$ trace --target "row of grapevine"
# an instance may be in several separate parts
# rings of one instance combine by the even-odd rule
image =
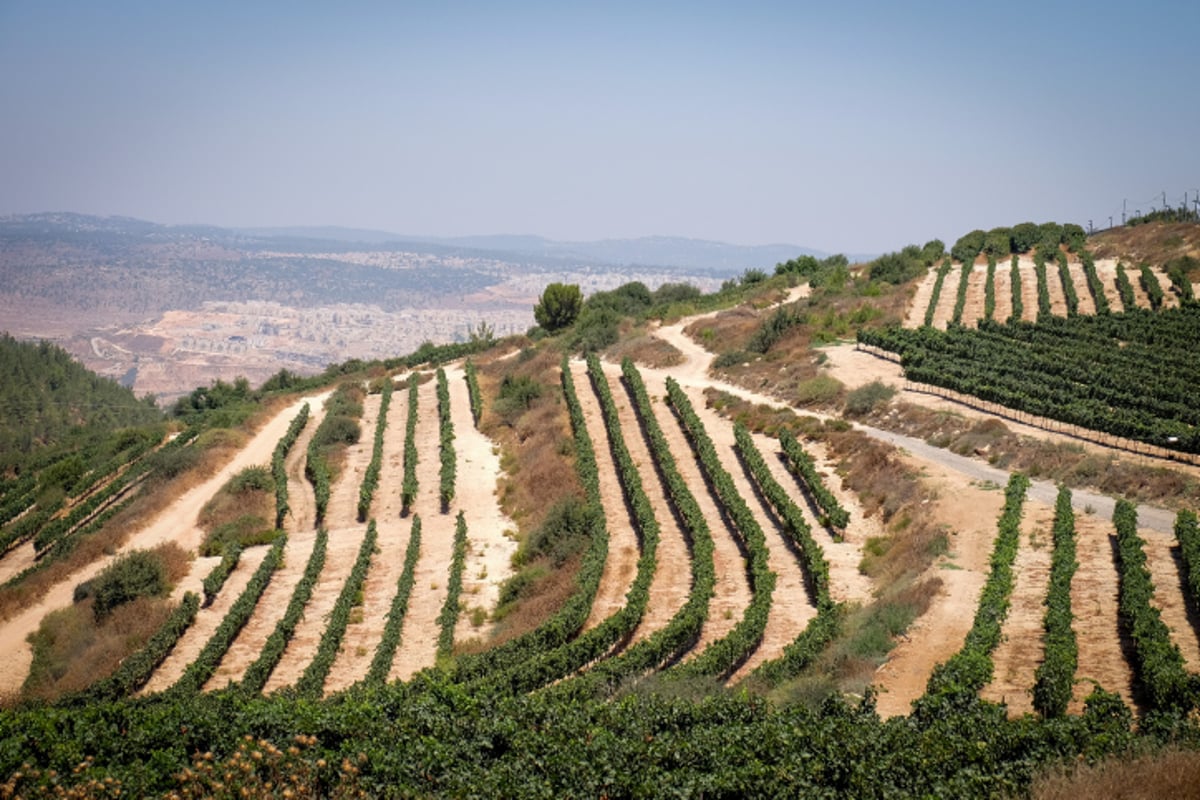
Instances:
[[[952,320],[954,324],[961,324],[969,285],[969,279],[974,267],[973,261],[968,261],[962,264],[960,278],[952,314]]]
[[[1072,579],[1079,565],[1076,559],[1075,518],[1071,502],[1071,491],[1065,487],[1060,487],[1056,501],[1052,529],[1053,548],[1044,620],[1044,660],[1037,669],[1033,691],[1033,707],[1044,717],[1060,717],[1065,714],[1073,693],[1074,677],[1078,662],[1078,646],[1072,623],[1074,616],[1072,611],[1071,590]]]
[[[995,295],[995,277],[997,266],[997,261],[994,255],[989,254],[987,257],[987,268],[984,297],[984,318],[990,320],[994,319],[996,298]]]
[[[35,502],[35,491],[37,487],[37,481],[34,473],[30,471],[21,475],[6,492],[0,505],[0,526],[5,525],[30,507]],[[1,552],[9,545],[3,545]]]
[[[241,544],[235,542],[224,549],[220,562],[214,568],[204,579],[202,585],[204,597],[203,607],[210,606],[230,575],[239,563],[242,550]]]
[[[1068,316],[1077,316],[1079,302],[1073,279],[1070,272],[1066,253],[1059,250],[1056,256],[1060,281],[1063,289]]]
[[[1188,270],[1182,267],[1176,267],[1168,269],[1168,277],[1171,283],[1173,289],[1179,297],[1181,302],[1195,302],[1195,297],[1194,288],[1191,282]]]
[[[409,376],[408,393],[408,401],[403,458],[403,475],[401,493],[402,513],[407,514],[416,498],[419,486],[416,470],[418,455],[415,438],[419,409],[418,395],[419,382],[415,373]]]
[[[456,466],[456,455],[454,447],[454,432],[451,414],[449,392],[446,375],[443,369],[439,368],[436,374],[439,423],[440,485],[439,495],[443,512],[447,512],[455,496]]]
[[[1012,257],[1010,271],[1011,293],[1011,306],[1010,321],[1015,320],[1019,320],[1022,318],[1024,311],[1021,274],[1019,268],[1019,256],[1015,254]]]
[[[617,689],[623,680],[658,668],[681,655],[699,639],[716,582],[712,537],[700,507],[678,468],[653,411],[651,401],[639,371],[629,358],[622,362],[623,375],[633,401],[632,405],[649,443],[649,449],[665,485],[668,499],[678,515],[691,554],[692,584],[688,598],[666,626],[616,656],[598,663],[580,677],[560,685],[560,693],[573,698],[607,696]],[[644,529],[643,561],[649,548],[649,540]]]
[[[1037,298],[1038,306],[1037,319],[1041,320],[1052,315],[1052,306],[1049,292],[1045,256],[1040,250],[1035,251],[1034,262],[1037,290]]]
[[[1119,295],[1125,311],[1129,311],[1137,307],[1136,302],[1136,296],[1123,264],[1118,262],[1116,269],[1116,282]]]
[[[65,702],[91,703],[122,698],[131,696],[144,686],[154,671],[166,658],[179,640],[193,623],[200,606],[200,597],[192,592],[187,592],[180,603],[140,650],[122,660],[115,672],[94,684],[76,697],[70,698]]]
[[[936,310],[946,275],[948,274],[952,267],[952,261],[950,257],[946,257],[938,268],[929,303],[926,309],[924,321],[925,326],[932,326]]]
[[[893,328],[859,331],[859,341],[899,353],[908,380],[947,388],[1021,411],[1183,452],[1200,453],[1200,406],[1187,401],[1200,379],[1200,365],[1193,356],[1200,339],[1200,311],[1190,305],[1153,312],[1141,309],[1121,314],[1083,315],[1072,318],[1044,318],[1037,323],[994,324],[984,321],[975,329],[956,328],[947,331]]]
[[[284,521],[290,510],[288,494],[288,479],[286,467],[286,459],[300,434],[308,422],[310,410],[306,401],[291,422],[285,434],[276,445],[272,458],[272,473],[275,489],[276,505],[275,528],[282,530]]]
[[[467,386],[472,416],[476,429],[479,426],[483,411],[483,402],[478,381],[477,370],[472,360],[468,358],[464,365],[465,380]]]
[[[1193,605],[1200,607],[1200,526],[1195,512],[1183,509],[1177,516],[1174,528],[1174,532],[1180,547],[1182,561],[1186,572],[1185,583]]]
[[[1093,299],[1097,314],[1110,314],[1110,306],[1101,280],[1096,269],[1094,260],[1090,252],[1082,249],[1080,256],[1089,291]]]
[[[593,513],[589,515],[591,526],[588,547],[583,556],[576,578],[574,591],[552,617],[532,631],[481,653],[458,656],[454,663],[453,678],[459,682],[470,682],[514,668],[540,654],[554,650],[573,638],[585,623],[600,583],[608,553],[608,534],[600,504],[598,473],[593,446],[577,396],[567,356],[563,355],[560,377],[575,444],[576,469]]]
[[[107,507],[70,536],[59,540],[56,544],[42,554],[35,563],[10,578],[0,585],[0,590],[17,585],[36,572],[46,569],[58,560],[70,554],[79,541],[100,530],[110,519],[127,506],[132,498],[126,497]]]
[[[649,558],[643,545],[638,563],[637,573],[622,608],[589,630],[563,645],[538,654],[517,667],[491,676],[482,688],[488,694],[504,693],[513,694],[528,692],[565,677],[608,654],[615,645],[632,634],[643,615],[648,601],[648,588],[656,566],[652,553]],[[647,519],[636,511],[638,503],[629,492],[641,490],[640,479],[626,449],[620,432],[616,408],[599,361],[594,355],[588,358],[589,375],[598,398],[610,437],[610,447],[628,506],[634,510],[634,527],[641,539],[646,530]],[[648,498],[642,493],[642,511],[649,513],[648,524],[654,528],[648,532],[657,543],[657,527],[649,508]],[[629,484],[622,465],[634,470],[634,479],[638,481],[636,489]],[[585,691],[582,683],[578,681],[568,689],[573,692]],[[602,519],[604,510],[597,504],[593,506],[593,514]],[[572,377],[570,385],[573,406],[578,401]],[[599,479],[597,464],[595,485],[598,491]],[[590,458],[585,460],[588,464],[596,463]],[[564,363],[564,369],[569,370],[569,363]],[[624,460],[619,454],[625,450]]]
[[[315,523],[319,527],[324,521],[332,489],[332,470],[327,457],[327,448],[336,444],[343,444],[347,441],[345,428],[347,419],[361,416],[362,406],[351,398],[355,388],[349,383],[340,384],[326,403],[325,416],[308,445],[305,473],[306,477],[313,485],[316,506]],[[353,432],[355,441],[358,435],[356,427]]]
[[[1157,277],[1148,265],[1144,263],[1140,265],[1140,271],[1139,282],[1143,289],[1146,293],[1152,310],[1157,311],[1163,306],[1164,298],[1164,293]]]
[[[774,477],[748,430],[739,421],[734,428],[737,449],[751,476],[782,522],[782,530],[799,552],[807,585],[819,612],[797,638],[786,646],[781,656],[763,663],[755,670],[755,674],[773,683],[792,677],[814,661],[829,641],[837,634],[840,627],[840,612],[829,591],[829,567],[822,548],[813,537],[811,530],[800,509]]]
[[[360,523],[366,521],[377,486],[382,465],[384,437],[387,426],[387,416],[393,390],[393,384],[390,377],[386,377],[381,392],[381,400],[375,428],[372,455],[360,486],[357,508],[357,518]]]
[[[462,575],[465,564],[467,547],[467,526],[465,521],[464,512],[460,510],[456,518],[454,542],[447,586],[447,595],[442,609],[437,618],[439,630],[437,651],[438,657],[448,657],[453,649],[455,627],[460,613],[460,598],[462,587]]]
[[[359,549],[357,557],[329,616],[326,628],[318,645],[316,653],[296,685],[297,692],[302,696],[317,697],[321,695],[328,674],[334,663],[348,624],[352,609],[362,603],[362,589],[376,545],[377,533],[375,521],[371,520]]]
[[[839,540],[850,520],[849,513],[826,486],[813,460],[790,432],[785,429],[780,432],[779,439],[790,470],[802,480],[821,513],[821,523],[834,529]]]
[[[1117,500],[1113,514],[1113,521],[1116,531],[1120,589],[1119,614],[1122,626],[1133,642],[1135,674],[1147,705],[1154,710],[1191,710],[1199,696],[1195,678],[1185,671],[1183,655],[1170,637],[1170,630],[1162,620],[1160,612],[1153,604],[1154,586],[1146,562],[1144,543],[1137,532],[1137,511],[1133,504],[1122,498]]]
[[[247,669],[241,681],[242,689],[252,693],[260,693],[283,655],[285,650],[302,618],[325,564],[328,539],[328,532],[322,527],[317,530],[314,544],[301,579],[296,585],[284,613],[262,647],[258,657]]]
[[[1022,473],[1014,472],[1009,479],[1005,492],[1005,504],[998,521],[998,529],[990,561],[990,571],[980,596],[972,627],[966,637],[963,647],[947,661],[936,666],[927,683],[926,695],[914,704],[914,711],[920,714],[938,713],[941,701],[951,698],[975,697],[992,678],[994,667],[991,655],[1000,641],[1002,624],[1007,615],[1014,582],[1013,566],[1019,544],[1021,515],[1030,480]]]
[[[706,480],[723,506],[748,556],[751,599],[742,619],[726,637],[711,643],[697,658],[675,668],[679,674],[691,676],[708,675],[728,677],[748,658],[761,641],[770,610],[776,576],[769,568],[767,548],[763,531],[728,473],[721,464],[716,450],[685,392],[673,378],[668,377],[666,383],[669,403],[675,411],[699,461]]]
[[[243,591],[228,611],[196,659],[189,664],[181,677],[169,691],[176,694],[199,692],[214,672],[236,637],[249,620],[260,598],[279,566],[287,539],[287,535],[280,535],[275,541]]]
[[[383,631],[366,679],[369,684],[380,685],[386,683],[397,651],[400,645],[403,627],[415,579],[415,569],[420,556],[421,542],[421,520],[419,515],[413,515],[403,567],[386,619]]]

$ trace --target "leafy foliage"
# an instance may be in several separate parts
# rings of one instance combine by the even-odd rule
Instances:
[[[383,384],[379,409],[375,429],[372,456],[360,485],[357,516],[359,522],[365,522],[377,487],[382,464],[384,437],[387,425],[387,415],[393,391],[393,385],[390,378],[386,378]]]
[[[373,685],[381,685],[385,683],[390,673],[396,652],[400,646],[403,627],[415,579],[416,564],[419,559],[422,536],[421,531],[421,520],[418,514],[412,517],[409,541],[407,546],[402,570],[376,651],[366,678],[366,682]]]
[[[1110,314],[1110,305],[1104,291],[1103,284],[1098,275],[1093,257],[1089,251],[1081,250],[1080,255],[1089,291],[1094,303],[1097,314]]]
[[[974,266],[974,258],[963,262],[954,306],[952,316],[952,322],[957,325],[962,323],[962,317],[964,311],[970,276]]]
[[[994,255],[988,254],[984,301],[984,318],[990,321],[994,318],[995,308],[995,274],[997,266],[997,261]]]
[[[1120,585],[1119,616],[1123,629],[1133,641],[1135,676],[1149,707],[1156,710],[1186,712],[1195,707],[1198,696],[1197,678],[1187,673],[1179,647],[1171,641],[1170,632],[1153,603],[1154,587],[1146,562],[1144,543],[1137,532],[1137,512],[1133,504],[1122,498],[1116,501],[1113,516],[1117,537],[1118,564],[1121,576]]]
[[[328,674],[333,665],[349,622],[352,609],[361,603],[362,590],[377,541],[377,531],[375,521],[371,520],[362,541],[355,561],[330,614],[326,628],[317,647],[316,654],[295,686],[300,696],[317,697],[321,695]]]
[[[204,597],[204,607],[210,606],[229,576],[238,565],[242,551],[241,544],[235,543],[225,549],[220,562],[204,579],[202,585]]]
[[[1078,646],[1072,625],[1071,582],[1077,568],[1074,517],[1069,488],[1060,487],[1056,502],[1052,531],[1053,550],[1044,621],[1044,660],[1037,670],[1033,690],[1033,707],[1044,717],[1061,717],[1065,712],[1073,694],[1074,676],[1078,662]]]
[[[284,520],[290,510],[288,499],[288,480],[286,468],[286,459],[301,432],[307,424],[309,417],[309,403],[304,403],[273,451],[271,471],[274,482],[276,505],[275,529],[282,529]]]
[[[464,364],[464,372],[474,424],[478,428],[483,412],[483,401],[478,382],[477,369],[469,357]]]
[[[418,453],[415,441],[415,435],[419,412],[419,401],[418,397],[419,385],[415,375],[409,376],[406,425],[403,458],[403,475],[401,493],[402,513],[407,514],[416,498],[419,486],[416,469],[418,462]]]
[[[582,306],[582,294],[579,286],[575,284],[549,283],[534,308],[534,316],[537,323],[548,332],[555,333],[574,324],[580,313]]]
[[[813,460],[806,452],[790,431],[784,429],[779,432],[780,444],[788,462],[789,469],[800,478],[823,515],[821,522],[840,532],[845,530],[850,520],[849,514],[841,505],[834,494],[827,488]]]
[[[325,416],[309,443],[305,471],[306,476],[313,485],[316,504],[316,522],[318,526],[323,522],[331,494],[333,474],[329,459],[331,449],[358,442],[361,433],[357,420],[362,414],[361,398],[362,392],[361,386],[349,382],[340,384],[326,403]]]
[[[439,629],[437,653],[441,657],[447,657],[452,653],[455,627],[460,613],[460,598],[462,587],[462,575],[465,564],[467,545],[467,526],[465,521],[464,512],[460,510],[456,518],[454,542],[447,586],[447,596],[437,619]]]
[[[1136,297],[1133,288],[1123,264],[1118,262],[1116,269],[1116,282],[1119,294],[1123,307],[1126,312],[1130,312],[1137,308]]]
[[[1055,253],[1058,266],[1059,276],[1062,287],[1067,308],[1067,316],[1074,316],[1078,314],[1078,297],[1070,271],[1066,253],[1060,250]]]
[[[1020,321],[1024,312],[1022,289],[1022,282],[1021,273],[1019,267],[1019,257],[1014,255],[1011,262],[1010,276],[1011,284],[1011,304],[1012,310],[1008,322]]]
[[[117,558],[90,581],[76,588],[75,597],[77,602],[87,596],[94,597],[94,613],[97,620],[101,620],[118,606],[144,596],[164,596],[169,589],[167,570],[161,558],[153,552],[142,550],[134,550]]]
[[[1164,293],[1157,277],[1147,264],[1140,264],[1140,272],[1139,281],[1149,300],[1152,310],[1158,310],[1163,307],[1164,297]]]
[[[952,260],[948,257],[944,259],[937,272],[929,303],[925,311],[924,326],[932,326],[934,317],[946,275],[949,273],[952,267]]]
[[[242,688],[251,693],[261,692],[284,652],[303,616],[304,609],[311,597],[325,562],[327,549],[328,535],[324,528],[319,528],[314,541],[314,545],[301,578],[294,589],[285,611],[261,649],[258,657],[247,669],[243,676],[241,684]]]
[[[454,445],[454,428],[451,416],[449,390],[446,376],[444,370],[440,368],[436,372],[439,425],[440,490],[439,496],[443,512],[447,512],[455,496],[455,489],[457,460]]]

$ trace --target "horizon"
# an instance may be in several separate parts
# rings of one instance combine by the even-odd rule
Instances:
[[[903,9],[872,2],[838,9],[808,9],[773,3],[567,8],[529,1],[509,6],[360,3],[337,11],[217,3],[190,10],[129,1],[99,7],[70,1],[0,5],[0,101],[9,112],[0,136],[0,214],[34,214],[38,208],[223,228],[335,227],[390,232],[406,237],[537,236],[561,243],[661,237],[751,246],[787,245],[826,252],[877,253],[1029,220],[1107,227],[1127,198],[1129,215],[1200,192],[1200,157],[1190,138],[1200,114],[1164,76],[1187,75],[1190,32],[1200,27],[1200,8],[1154,3],[1131,14],[1119,5],[1019,4],[966,9],[930,1]],[[1028,36],[1029,20],[1054,36]]]

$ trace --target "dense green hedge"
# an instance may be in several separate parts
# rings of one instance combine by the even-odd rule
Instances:
[[[995,275],[997,267],[997,260],[995,255],[989,254],[987,257],[987,268],[984,299],[984,318],[991,321],[994,317],[996,297],[995,296]]]
[[[1197,514],[1189,509],[1178,512],[1175,523],[1174,532],[1180,547],[1181,556],[1186,573],[1185,584],[1189,593],[1191,601],[1196,607],[1200,607],[1200,527],[1197,520]]]
[[[352,609],[362,604],[362,590],[375,548],[377,533],[375,521],[371,519],[359,549],[357,557],[330,614],[326,628],[318,645],[316,654],[295,686],[299,695],[309,697],[320,697],[325,681],[336,658],[349,621]]]
[[[948,255],[942,262],[937,271],[929,302],[925,312],[924,323],[925,326],[932,326],[934,317],[946,275],[948,274],[952,267],[952,260]]]
[[[1009,321],[1020,320],[1024,313],[1023,309],[1022,282],[1019,266],[1019,255],[1013,254],[1011,261],[1010,275],[1011,289],[1011,301],[1012,309],[1010,314]]]
[[[381,400],[374,435],[372,457],[365,472],[360,488],[357,509],[357,518],[359,522],[365,522],[369,513],[374,494],[377,488],[382,464],[384,438],[387,426],[387,416],[393,390],[391,377],[385,377],[381,393]]]
[[[960,651],[947,661],[936,666],[928,680],[926,694],[914,704],[914,712],[923,719],[943,712],[946,704],[957,706],[968,698],[975,698],[992,678],[994,667],[991,654],[1000,641],[1002,624],[1008,613],[1014,580],[1013,565],[1019,545],[1021,516],[1029,480],[1023,473],[1013,472],[1005,490],[1005,504],[998,522],[998,530],[990,560],[990,571],[980,596],[973,624]]]
[[[774,477],[748,430],[739,421],[734,428],[737,449],[751,476],[780,519],[782,532],[799,551],[807,587],[818,612],[797,638],[786,646],[783,655],[758,665],[754,674],[773,684],[794,676],[813,662],[827,644],[840,630],[840,610],[829,593],[829,568],[822,548],[814,538],[801,510]]]
[[[416,469],[418,461],[418,453],[415,441],[415,435],[419,411],[419,382],[415,373],[408,377],[408,400],[403,461],[403,478],[401,491],[402,513],[407,514],[416,498],[419,486]]]
[[[301,432],[308,422],[310,411],[309,403],[305,402],[285,433],[275,447],[272,458],[272,475],[274,480],[276,501],[276,509],[275,528],[282,530],[284,520],[290,510],[288,494],[288,479],[286,467],[286,459]]]
[[[467,526],[465,521],[464,512],[459,510],[456,520],[452,554],[447,585],[447,596],[437,619],[439,630],[437,652],[439,657],[449,656],[453,649],[455,628],[460,614],[460,602],[467,547]]]
[[[394,662],[395,654],[399,647],[410,598],[415,581],[415,570],[420,554],[422,536],[420,515],[413,515],[409,540],[406,550],[404,563],[386,619],[384,629],[365,681],[378,686],[386,683]]]
[[[444,369],[440,368],[436,372],[439,427],[440,487],[439,496],[443,512],[448,512],[455,495],[456,471],[456,455],[454,445],[454,430],[451,414],[448,384]]]
[[[1052,305],[1048,287],[1048,282],[1045,255],[1040,248],[1035,252],[1034,259],[1035,273],[1037,285],[1037,299],[1038,305],[1037,318],[1039,322],[1052,315]]]
[[[955,324],[961,324],[969,285],[970,276],[973,270],[974,264],[973,259],[962,264],[955,302],[952,314],[952,322]]]
[[[1058,717],[1064,715],[1073,694],[1074,677],[1078,661],[1078,646],[1072,624],[1071,582],[1078,565],[1076,560],[1075,519],[1071,503],[1072,495],[1067,487],[1060,487],[1056,502],[1052,531],[1053,549],[1044,621],[1044,660],[1037,670],[1033,694],[1033,707],[1045,717]]]
[[[1139,282],[1146,293],[1150,303],[1151,309],[1157,311],[1162,307],[1164,300],[1164,293],[1159,280],[1148,264],[1144,263],[1140,265],[1140,271]]]
[[[229,576],[238,565],[242,551],[241,543],[234,542],[226,547],[218,564],[204,579],[202,585],[204,598],[203,607],[209,607]]]
[[[834,494],[827,488],[813,460],[806,452],[790,431],[783,429],[779,435],[781,446],[790,468],[802,481],[822,514],[821,523],[834,529],[840,537],[850,522],[849,513],[841,505]]]
[[[303,616],[304,610],[312,595],[325,563],[327,550],[328,534],[324,528],[319,528],[304,573],[294,589],[286,610],[265,642],[257,658],[247,669],[241,681],[241,687],[248,692],[257,693],[261,692],[281,658]]]
[[[1074,316],[1078,314],[1078,297],[1069,268],[1067,254],[1061,250],[1056,253],[1057,266],[1067,308],[1067,316]]]
[[[1089,251],[1084,250],[1079,253],[1085,274],[1089,291],[1093,299],[1097,314],[1110,314],[1110,306],[1101,280],[1096,269],[1094,259]]]
[[[477,376],[477,370],[472,360],[468,358],[464,365],[465,380],[467,385],[473,420],[476,427],[479,426],[483,411],[483,403]]]
[[[1183,657],[1178,647],[1171,639],[1169,627],[1162,621],[1160,611],[1153,604],[1154,586],[1146,562],[1144,543],[1137,532],[1137,512],[1134,505],[1122,498],[1117,500],[1112,517],[1116,529],[1120,588],[1119,614],[1122,627],[1133,642],[1135,675],[1146,704],[1150,709],[1185,711],[1195,706],[1197,695],[1196,677],[1187,673]]]
[[[726,636],[709,644],[697,657],[672,669],[675,674],[686,676],[712,675],[727,678],[747,659],[760,644],[770,611],[776,576],[769,567],[765,538],[760,526],[729,474],[722,465],[712,442],[686,394],[673,378],[668,377],[666,383],[669,403],[677,414],[686,435],[699,460],[704,475],[730,520],[748,558],[748,575],[751,600],[742,618]]]
[[[180,679],[169,691],[175,694],[198,693],[216,670],[220,662],[237,636],[250,618],[259,600],[280,564],[287,536],[282,534],[271,547],[241,594],[230,608],[196,659],[188,665]]]
[[[1124,310],[1127,312],[1137,308],[1136,297],[1133,288],[1123,264],[1118,262],[1116,269],[1116,281],[1118,292],[1122,302]]]

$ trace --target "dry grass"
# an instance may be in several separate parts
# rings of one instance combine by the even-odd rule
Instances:
[[[1200,798],[1200,753],[1193,751],[1168,750],[1138,757],[1115,756],[1094,765],[1080,764],[1057,768],[1038,778],[1033,783],[1030,794],[1036,800],[1074,800],[1078,798],[1104,798],[1108,800],[1147,800]]]
[[[621,339],[605,351],[605,357],[618,363],[627,357],[638,365],[653,368],[665,368],[681,364],[684,356],[677,348],[660,338],[648,334],[644,328],[627,330],[623,329]]]
[[[1186,255],[1200,258],[1200,223],[1166,223],[1156,222],[1136,226],[1119,228],[1104,232],[1089,239],[1088,247],[1097,258],[1117,258],[1134,263],[1146,262],[1155,265],[1161,265],[1171,259]]]
[[[478,365],[478,379],[485,406],[480,429],[500,444],[503,474],[500,481],[500,500],[504,512],[518,524],[518,534],[522,541],[543,523],[548,511],[561,500],[570,495],[583,496],[574,466],[574,449],[566,407],[557,379],[561,354],[545,344],[516,357]],[[556,612],[573,589],[579,560],[573,559],[532,584],[497,627],[492,640],[482,646],[490,646],[532,629]],[[542,394],[519,416],[506,418],[496,414],[493,407],[502,379],[507,375],[530,378],[543,383]]]

